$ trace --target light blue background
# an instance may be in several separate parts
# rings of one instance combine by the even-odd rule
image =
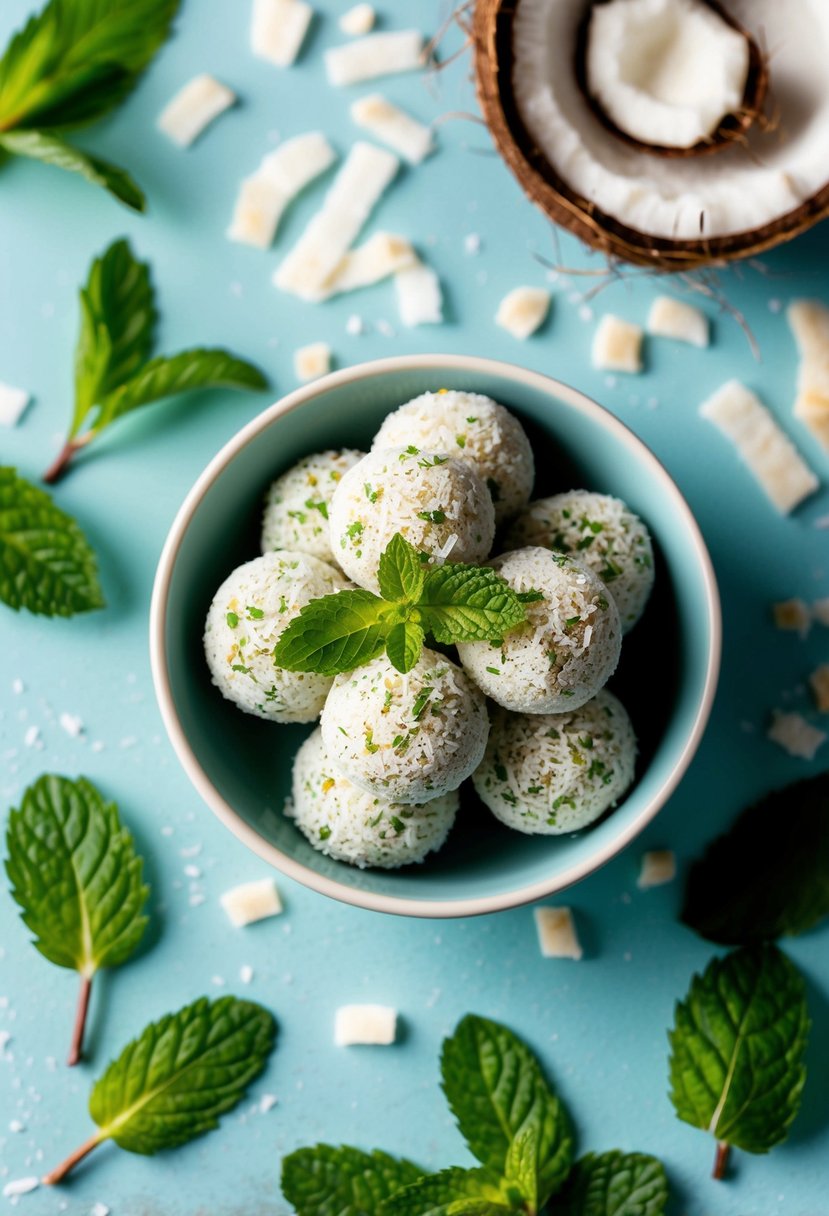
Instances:
[[[153,265],[161,305],[160,350],[219,342],[261,363],[278,394],[293,388],[292,351],[305,342],[326,338],[341,365],[406,351],[463,351],[514,360],[555,375],[596,397],[637,430],[667,464],[696,511],[717,567],[725,603],[725,654],[721,691],[705,743],[679,792],[637,845],[569,894],[588,953],[580,964],[540,959],[530,909],[467,922],[406,922],[339,906],[282,879],[283,918],[234,932],[217,904],[222,890],[266,870],[211,817],[185,780],[162,733],[147,660],[147,611],[154,568],[166,531],[187,489],[214,451],[271,399],[223,392],[158,407],[114,430],[58,489],[59,503],[78,516],[101,556],[108,610],[68,622],[0,614],[0,793],[6,807],[43,771],[84,772],[116,799],[145,856],[153,894],[153,927],[139,959],[97,982],[88,1042],[90,1061],[70,1073],[64,1066],[77,980],[36,955],[5,891],[1,895],[0,1025],[14,1036],[0,1067],[0,1147],[4,1181],[51,1167],[89,1133],[86,1092],[111,1055],[149,1020],[206,992],[233,991],[263,1001],[280,1020],[280,1040],[270,1068],[219,1132],[174,1153],[143,1160],[104,1146],[61,1191],[39,1190],[19,1202],[33,1216],[109,1204],[115,1216],[286,1213],[278,1184],[280,1157],[320,1138],[404,1152],[430,1167],[468,1160],[436,1084],[439,1041],[469,1009],[505,1020],[536,1047],[572,1110],[581,1149],[638,1148],[663,1157],[684,1216],[820,1216],[827,1212],[829,969],[826,929],[786,946],[807,975],[815,1024],[804,1107],[787,1144],[766,1158],[738,1157],[732,1182],[709,1182],[713,1143],[676,1119],[666,1095],[666,1036],[674,1002],[712,951],[676,922],[681,884],[639,894],[634,883],[642,848],[672,846],[683,864],[753,796],[820,767],[789,759],[762,737],[772,707],[809,708],[803,679],[829,652],[829,632],[817,628],[807,642],[772,631],[768,604],[777,598],[829,596],[828,533],[813,526],[829,509],[825,490],[789,520],[778,519],[724,440],[696,414],[699,401],[731,375],[760,391],[825,481],[829,459],[790,415],[797,358],[777,301],[824,293],[829,228],[719,278],[722,292],[747,317],[763,356],[757,363],[737,323],[709,302],[716,340],[708,353],[655,340],[647,346],[647,374],[610,381],[589,366],[592,323],[574,294],[594,286],[595,278],[559,277],[549,325],[524,345],[493,326],[492,315],[506,289],[546,279],[536,256],[596,272],[602,267],[528,205],[476,122],[451,117],[439,130],[440,151],[427,164],[403,173],[378,210],[372,225],[411,236],[444,280],[448,319],[443,327],[399,330],[391,284],[320,307],[294,302],[270,286],[270,272],[320,202],[312,190],[286,218],[277,250],[267,254],[230,244],[223,238],[238,184],[277,138],[320,127],[343,152],[354,137],[345,104],[360,90],[334,91],[323,80],[321,51],[342,39],[333,18],[347,4],[324,3],[297,68],[282,72],[252,58],[247,45],[248,5],[189,0],[175,35],[124,110],[77,141],[129,166],[150,195],[150,214],[137,218],[82,181],[35,164],[11,163],[0,171],[0,379],[29,388],[36,398],[19,429],[0,434],[1,458],[34,478],[52,457],[70,410],[77,291],[92,257],[123,233]],[[173,147],[153,129],[157,112],[180,85],[200,71],[210,71],[237,90],[242,100],[188,153]],[[400,1008],[405,1034],[392,1049],[335,1049],[332,1039],[334,1009],[349,1001],[386,1001]],[[380,89],[426,120],[474,108],[466,60],[436,77],[391,79]],[[663,284],[634,271],[602,292],[591,306],[641,321]],[[380,8],[385,25],[418,24],[430,34],[443,14],[432,0]],[[3,41],[32,7],[23,0],[6,0],[0,20]],[[83,718],[85,735],[71,739],[56,722],[64,710]],[[365,318],[370,333],[348,337],[344,325],[353,312]],[[43,751],[22,746],[29,725],[42,729]],[[280,1099],[267,1115],[256,1110],[264,1092]],[[256,969],[249,988],[238,981],[242,963]],[[477,257],[464,248],[469,233],[482,238]],[[189,906],[191,880],[206,902]],[[386,337],[373,327],[386,319],[397,331]],[[11,1119],[22,1120],[25,1132],[6,1133]]]

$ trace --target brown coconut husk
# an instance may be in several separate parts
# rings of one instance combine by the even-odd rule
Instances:
[[[557,224],[609,258],[663,272],[691,271],[758,255],[805,232],[817,222],[829,216],[829,184],[791,211],[760,228],[725,236],[680,240],[656,237],[629,227],[574,191],[550,163],[525,126],[518,109],[512,87],[513,61],[512,25],[519,0],[476,0],[472,29],[477,94],[484,118],[497,148],[528,197]]]

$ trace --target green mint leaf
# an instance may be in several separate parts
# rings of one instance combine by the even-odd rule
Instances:
[[[100,1130],[99,1139],[111,1138],[123,1149],[147,1155],[183,1144],[217,1127],[220,1115],[232,1109],[242,1099],[249,1084],[263,1071],[274,1044],[276,1029],[272,1015],[260,1005],[228,996],[212,1002],[204,997],[146,1027],[142,1034],[128,1045],[94,1085],[89,1102],[90,1114]]]
[[[669,1198],[668,1182],[664,1168],[655,1157],[638,1153],[626,1153],[617,1150],[598,1154],[587,1154],[575,1163],[564,1190],[557,1198],[555,1208],[556,1216],[664,1216]]]
[[[507,1216],[516,1210],[504,1194],[497,1177],[484,1169],[465,1170],[457,1168],[451,1168],[423,1178],[402,1190],[381,1205],[378,1216]]]
[[[396,533],[380,557],[378,575],[381,595],[387,600],[394,602],[416,603],[422,592],[424,581],[424,570],[420,554],[400,533]]]
[[[151,355],[157,314],[148,264],[140,262],[133,254],[128,241],[121,239],[110,245],[103,255],[93,261],[86,284],[80,291],[81,329],[76,350],[75,371],[75,411],[69,438],[78,434],[89,412],[102,398],[135,374]]]
[[[422,1170],[408,1160],[394,1158],[380,1151],[368,1153],[346,1146],[336,1147],[318,1143],[315,1147],[296,1150],[283,1160],[281,1182],[284,1195],[298,1216],[376,1216],[381,1203],[422,1176]]]
[[[573,1138],[564,1108],[548,1084],[535,1057],[523,1042],[504,1025],[473,1015],[467,1015],[443,1045],[441,1064],[443,1088],[459,1127],[471,1150],[482,1164],[500,1175],[504,1173],[513,1141],[532,1127],[536,1132],[538,1194],[545,1198],[558,1190],[564,1182],[572,1162]]]
[[[490,568],[447,564],[428,572],[419,602],[424,628],[431,632],[438,642],[451,643],[466,641],[499,639],[525,619],[525,612],[515,593],[497,573]]]
[[[311,672],[330,676],[349,671],[378,657],[383,651],[389,626],[390,605],[367,590],[346,590],[322,597],[305,605],[280,636],[274,651],[274,665],[287,670]]]
[[[504,1175],[506,1187],[515,1187],[524,1203],[524,1208],[534,1214],[549,1196],[539,1193],[539,1144],[538,1129],[535,1124],[531,1124],[515,1136],[509,1146],[505,1160]]]
[[[729,830],[710,845],[701,860],[693,864],[687,880],[682,920],[706,939],[726,945],[750,944],[804,932],[829,914],[829,773],[823,773],[774,792],[743,812]]]
[[[809,1024],[804,981],[794,966],[774,945],[744,948],[712,961],[702,975],[695,975],[687,996],[676,1008],[670,1059],[671,1098],[679,1118],[712,1134],[719,1142],[755,1153],[764,1153],[784,1139],[798,1109],[805,1076],[804,1058]]]
[[[388,632],[385,646],[387,655],[392,666],[398,671],[403,674],[411,671],[419,659],[425,638],[424,631],[418,622],[410,620],[404,620],[392,625]]]
[[[146,201],[144,194],[131,176],[124,170],[96,156],[84,152],[69,144],[50,131],[33,129],[0,132],[0,148],[10,153],[40,161],[79,175],[92,184],[103,188],[130,209],[140,212],[145,211]]]
[[[49,616],[68,616],[103,607],[104,602],[98,579],[96,558],[88,542],[75,521],[56,507],[48,494],[17,475],[15,469],[0,467],[0,600],[16,610],[23,608],[37,614]]]

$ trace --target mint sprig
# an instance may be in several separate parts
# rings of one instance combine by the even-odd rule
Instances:
[[[78,971],[82,981],[68,1061],[69,1066],[79,1061],[93,978],[100,969],[115,967],[126,961],[141,942],[147,923],[143,910],[150,890],[142,883],[142,861],[127,830],[121,825],[116,804],[107,802],[93,784],[84,778],[73,780],[56,775],[44,775],[24,792],[19,809],[11,810],[8,826],[6,871],[24,922],[34,935],[34,945],[43,956],[58,966]]]
[[[422,1178],[381,1205],[379,1216],[510,1216],[514,1213],[535,1210],[515,1206],[497,1178],[484,1169],[469,1169],[451,1168]]]
[[[703,937],[724,945],[746,945],[804,932],[829,915],[829,774],[823,773],[775,791],[741,813],[728,831],[709,845],[703,857],[692,865],[687,881],[682,920]]]
[[[712,960],[703,974],[694,976],[687,997],[676,1006],[674,1030],[670,1033],[671,1051],[670,1064],[671,1100],[680,1119],[710,1133],[718,1141],[714,1177],[723,1178],[731,1146],[753,1153],[765,1153],[784,1139],[797,1113],[805,1077],[804,1061],[809,1023],[804,980],[790,961],[772,944],[736,950],[725,957]]]
[[[330,676],[353,670],[385,652],[395,669],[405,674],[417,664],[428,631],[440,642],[498,640],[525,619],[525,610],[506,581],[490,568],[454,564],[431,568],[424,564],[423,555],[397,532],[381,556],[378,569],[381,597],[367,590],[345,590],[309,602],[291,622],[280,637],[274,651],[274,665],[292,671],[313,672]]]
[[[269,386],[264,374],[252,364],[218,348],[194,348],[172,356],[151,357],[157,313],[149,265],[136,259],[126,239],[112,243],[102,256],[93,261],[86,284],[80,291],[81,326],[75,356],[75,403],[68,435],[62,450],[43,477],[48,484],[59,480],[75,455],[119,419],[158,400],[197,389],[228,387],[258,391]]]
[[[296,1150],[283,1160],[281,1183],[285,1197],[295,1210],[296,1216],[373,1216],[379,1209],[381,1203],[422,1176],[422,1170],[410,1161],[395,1158],[378,1151],[367,1153],[351,1147],[319,1144],[313,1147]]]
[[[90,1114],[99,1130],[42,1180],[47,1184],[59,1183],[90,1152],[109,1139],[125,1150],[145,1155],[180,1146],[218,1126],[219,1116],[234,1108],[244,1096],[248,1085],[263,1071],[274,1044],[276,1029],[272,1015],[260,1005],[228,996],[212,1002],[204,997],[148,1026],[141,1035],[127,1046],[92,1088],[89,1105]]]
[[[75,520],[56,506],[48,493],[19,476],[14,468],[0,467],[0,600],[16,611],[24,609],[39,615],[67,617],[104,607],[104,601],[98,577],[97,562],[91,546]]]
[[[0,62],[0,152],[39,160],[80,175],[109,192],[128,207],[143,212],[145,195],[125,170],[78,150],[64,138],[67,132],[100,119],[128,96],[168,34],[180,0],[52,0],[11,39]]]
[[[616,1150],[600,1154],[587,1154],[576,1162],[564,1190],[556,1199],[556,1216],[664,1216],[669,1198],[668,1183],[664,1167],[654,1156],[637,1153],[624,1153]]]

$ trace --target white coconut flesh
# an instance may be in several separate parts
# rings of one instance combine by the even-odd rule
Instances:
[[[519,0],[513,25],[513,91],[523,125],[563,183],[602,212],[631,229],[654,237],[683,242],[749,232],[767,225],[798,208],[828,183],[829,169],[826,150],[829,115],[829,3],[802,0],[725,0],[723,6],[761,47],[772,48],[770,87],[780,119],[776,130],[764,133],[756,123],[749,131],[747,148],[737,144],[708,157],[665,158],[629,145],[600,121],[577,78],[576,53],[579,31],[589,8],[589,0]]]
[[[710,138],[728,116],[738,111],[743,101],[749,68],[749,46],[747,38],[701,0],[615,0],[594,6],[589,23],[586,54],[586,74],[589,91],[618,129],[648,145],[686,149]]]

